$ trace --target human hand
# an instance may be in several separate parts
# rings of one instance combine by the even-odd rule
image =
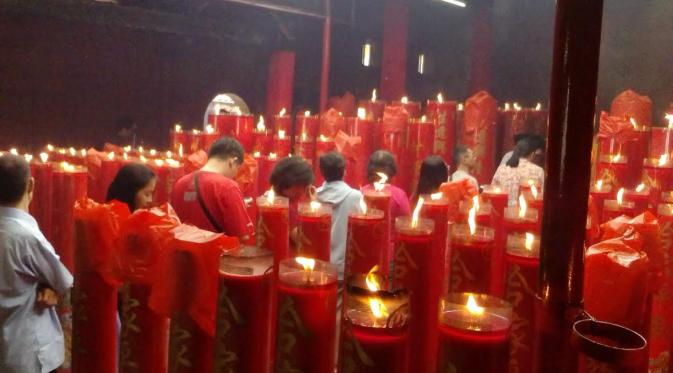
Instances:
[[[45,308],[56,306],[58,303],[58,296],[55,291],[48,287],[44,287],[37,290],[37,297],[36,301],[39,306]]]

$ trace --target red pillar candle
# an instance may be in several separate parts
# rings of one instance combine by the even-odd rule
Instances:
[[[503,154],[513,149],[516,144],[514,142],[514,135],[529,132],[528,121],[528,117],[529,111],[522,109],[516,102],[512,105],[506,102],[504,108],[501,108],[498,113],[499,123],[502,133],[501,153]]]
[[[649,153],[648,154],[650,158],[658,158],[664,155],[670,155],[673,150],[673,134],[670,132],[673,132],[673,126],[669,125],[665,127],[655,127],[651,128],[651,137],[649,149]]]
[[[378,266],[380,272],[383,276],[387,276],[388,270],[388,258],[389,242],[387,229],[388,225],[383,211],[375,209],[363,202],[363,206],[356,212],[349,214],[345,272],[346,276],[368,273],[373,266]]]
[[[529,373],[533,372],[531,352],[535,350],[533,345],[534,341],[534,313],[537,289],[537,279],[539,267],[539,237],[531,233],[526,232],[507,235],[505,262],[505,300],[511,303],[513,308],[511,333],[512,337],[512,342],[510,347],[509,364],[510,371]]]
[[[442,156],[449,163],[452,159],[453,151],[456,144],[456,111],[457,103],[454,101],[444,101],[440,92],[437,96],[437,101],[428,100],[426,108],[426,114],[428,118],[435,121],[434,153]]]
[[[314,258],[324,261],[330,262],[330,248],[332,209],[329,205],[323,204],[317,201],[301,202],[298,207],[298,224],[297,229],[296,252],[291,256],[298,256]]]
[[[626,184],[627,179],[626,174],[627,170],[626,165],[628,164],[625,156],[618,154],[613,155],[602,155],[596,169],[596,178],[604,180],[605,184],[610,185],[615,189],[620,188]]]
[[[273,152],[277,154],[279,158],[283,158],[288,156],[291,152],[291,140],[286,131],[281,129],[277,133],[274,137],[274,141]]]
[[[439,274],[433,272],[438,266],[433,243],[434,221],[427,219],[418,219],[422,202],[420,199],[412,217],[398,217],[395,222],[396,239],[394,269],[394,287],[407,289],[410,294],[410,312],[413,316],[409,323],[410,355],[414,357],[414,369],[419,372],[431,372],[436,361],[437,331],[435,327],[437,323],[437,312],[442,285],[436,278]]]
[[[388,273],[388,269],[392,254],[391,249],[391,230],[392,225],[391,216],[391,193],[389,188],[382,183],[376,182],[373,189],[368,188],[363,190],[363,198],[368,208],[382,211],[384,215],[383,239],[387,248],[381,259],[386,263],[381,269],[386,273]]]
[[[622,188],[617,192],[616,199],[612,200],[605,200],[603,208],[602,221],[603,223],[607,221],[611,220],[622,215],[633,217],[635,216],[635,203],[628,201],[624,201],[624,196],[625,190]]]
[[[471,148],[474,152],[477,162],[475,169],[474,174],[480,184],[488,183],[492,178],[495,171],[495,156],[497,133],[497,101],[485,91],[481,91],[469,98],[465,107],[465,111],[461,142]]]
[[[301,133],[301,135],[296,137],[295,141],[294,154],[303,158],[310,164],[313,165],[315,162],[315,149],[316,147],[315,142],[315,138],[309,136],[305,133]]]
[[[629,188],[635,188],[641,179],[643,164],[643,160],[647,159],[650,135],[650,128],[639,124],[636,128],[636,139],[633,141],[629,141],[624,144],[622,149],[627,161],[627,165],[625,186]]]
[[[41,230],[47,239],[51,240],[52,234],[52,229],[53,185],[53,165],[48,162],[48,155],[45,153],[40,153],[40,159],[33,159],[30,164],[31,174],[34,179],[34,187],[33,198],[30,204],[30,213],[36,220]]]
[[[166,160],[156,159],[151,163],[157,176],[156,186],[154,200],[155,205],[159,205],[170,202],[171,195],[173,186],[178,179],[182,177],[185,173],[183,165],[177,161],[170,159]]]
[[[421,210],[421,217],[434,221],[433,255],[435,255],[432,267],[425,269],[431,272],[434,279],[431,281],[446,284],[446,266],[448,251],[449,207],[449,203],[447,199],[443,197],[442,192],[430,195],[423,195],[423,202]],[[447,290],[437,287],[441,291]],[[435,297],[439,297],[438,293]]]
[[[265,191],[270,189],[269,179],[272,171],[278,161],[277,153],[270,153],[269,155],[256,157],[259,166],[258,187],[258,191]]]
[[[405,373],[409,371],[409,353],[407,324],[409,320],[409,312],[408,307],[409,297],[406,291],[391,292],[378,289],[376,283],[372,284],[370,276],[367,285],[359,283],[355,284],[349,283],[346,292],[343,315],[339,363],[339,371],[358,373],[380,372]]]
[[[203,150],[208,152],[213,143],[215,143],[221,136],[221,132],[217,131],[212,125],[208,124],[203,134]],[[244,149],[250,149],[244,146]]]
[[[464,104],[462,103],[458,103],[457,105],[456,116],[456,122],[457,138],[460,142],[461,140],[461,135],[463,131],[464,127],[464,121],[465,117]]]
[[[334,370],[336,346],[337,269],[326,262],[308,258],[299,257],[286,259],[281,263],[277,290],[278,302],[276,342],[275,371],[331,372]]]
[[[478,225],[473,222],[469,224],[457,224],[453,226],[451,234],[451,275],[449,287],[451,292],[461,292],[465,291],[483,293],[489,293],[491,286],[491,275],[495,237],[494,229]]]
[[[286,110],[284,107],[278,114],[273,116],[273,128],[275,133],[278,134],[280,130],[285,131],[285,133],[288,137],[292,136],[292,123],[290,115],[286,115]]]
[[[259,120],[253,132],[252,136],[253,140],[253,145],[250,151],[251,153],[258,152],[265,154],[271,151],[271,148],[273,140],[273,136],[271,130],[267,129],[267,128],[264,122],[264,118],[260,116]]]
[[[375,120],[367,118],[364,112],[364,109],[359,108],[357,117],[351,117],[347,118],[347,122],[348,132],[350,136],[357,136],[361,138],[363,153],[367,155],[367,158],[375,149],[374,143],[375,137]]]
[[[295,132],[298,136],[304,134],[308,135],[306,136],[314,139],[319,136],[320,120],[318,115],[311,115],[309,110],[303,113],[296,116],[295,125]]]
[[[421,164],[425,158],[433,154],[435,131],[435,125],[433,120],[424,116],[419,119],[412,120],[410,121],[409,130],[407,138],[407,149],[411,154],[408,165],[412,167],[411,172],[411,184],[412,188],[415,188],[418,182],[418,178],[420,173],[420,168]]]
[[[648,339],[650,358],[650,365],[651,369],[665,367],[673,360],[670,353],[673,353],[673,204],[659,204],[657,211],[657,219],[661,228],[661,237],[662,249],[664,253],[664,261],[663,265],[664,271],[663,277],[661,281],[661,287],[658,292],[654,293],[653,300],[651,328]]]
[[[186,150],[190,152],[188,153],[193,153],[203,149],[204,141],[204,136],[203,132],[199,130],[193,129],[189,134],[189,146]]]
[[[107,191],[122,165],[116,154],[112,152],[109,152],[106,158],[102,159],[101,163],[100,176],[99,180],[98,185],[91,187],[97,188],[103,201],[105,200],[107,195]]]
[[[176,123],[173,130],[170,131],[170,148],[172,152],[178,153],[182,147],[183,151],[189,148],[189,137],[187,132],[183,131],[182,126]]]
[[[253,145],[254,118],[253,115],[233,114],[223,114],[215,115],[209,114],[209,122],[214,128],[214,132],[218,133],[222,136],[232,137],[238,140],[243,146],[246,151],[250,151]]]
[[[492,263],[491,273],[492,277],[491,294],[498,296],[502,296],[504,287],[503,282],[503,277],[497,275],[503,273],[504,257],[504,250],[506,239],[506,231],[504,227],[505,211],[507,207],[509,197],[508,193],[498,186],[489,185],[484,187],[481,197],[484,202],[491,205],[491,226],[495,231],[495,244],[494,259]]]
[[[383,117],[383,113],[386,105],[386,102],[382,100],[377,100],[376,94],[376,90],[373,90],[372,94],[372,98],[369,100],[361,100],[358,105],[365,108],[367,113],[367,117],[373,119],[371,120],[377,121]]]
[[[255,247],[244,247],[234,256],[225,255],[220,259],[218,304],[215,343],[214,372],[269,372],[271,368],[271,321],[273,278],[273,257],[271,253]]]
[[[590,190],[590,194],[593,205],[596,212],[596,216],[600,218],[602,217],[603,211],[604,201],[612,197],[613,195],[613,190],[611,186],[604,184],[603,180],[599,178]]]
[[[650,204],[652,201],[652,191],[644,183],[640,183],[637,187],[633,189],[629,189],[625,190],[624,195],[624,200],[629,201],[634,203],[634,214],[637,215],[642,213],[650,208]],[[652,205],[655,206],[656,204]]]
[[[74,268],[74,211],[75,202],[85,197],[87,193],[87,174],[85,169],[65,163],[61,163],[57,168],[53,170],[53,209],[52,222],[58,222],[58,224],[53,224],[52,237],[52,243],[63,264],[72,272]]]
[[[460,293],[451,293],[442,300],[439,318],[439,329],[438,372],[458,372],[502,373],[507,370],[512,309],[510,304],[498,298],[482,294]]]
[[[258,246],[274,253],[274,269],[277,270],[278,266],[281,261],[289,256],[289,203],[288,199],[284,197],[276,196],[272,188],[264,195],[257,198],[258,218],[257,223],[256,234],[257,246]]]
[[[643,181],[654,190],[663,191],[668,191],[673,189],[673,162],[667,157],[663,156],[657,159],[648,158],[644,161],[643,170]]]
[[[397,102],[391,103],[394,105],[398,105],[402,106],[406,110],[409,115],[409,118],[417,118],[421,116],[421,103],[414,101],[409,101],[408,97],[404,96]]]

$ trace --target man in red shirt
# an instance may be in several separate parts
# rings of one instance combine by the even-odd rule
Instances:
[[[225,137],[216,141],[210,148],[207,162],[201,169],[183,177],[176,182],[172,191],[171,201],[176,212],[183,222],[194,225],[199,228],[245,239],[253,232],[253,225],[247,213],[241,192],[234,178],[244,158],[244,151],[242,145],[233,138]]]

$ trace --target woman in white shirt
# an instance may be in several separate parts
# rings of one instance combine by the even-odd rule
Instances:
[[[516,204],[518,197],[521,183],[527,180],[538,180],[541,186],[544,181],[544,169],[531,161],[536,155],[536,151],[540,149],[532,143],[530,138],[519,139],[514,149],[511,157],[504,165],[500,165],[496,171],[491,184],[498,185],[509,193],[509,204],[512,205]]]

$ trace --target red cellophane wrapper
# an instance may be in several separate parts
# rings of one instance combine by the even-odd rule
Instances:
[[[254,197],[258,196],[258,181],[259,169],[257,160],[251,154],[246,154],[243,163],[239,168],[235,180],[244,196],[249,197]]]
[[[343,114],[337,110],[332,108],[324,112],[321,116],[320,127],[320,135],[330,138],[334,138],[339,131],[346,131],[346,120]]]
[[[354,188],[358,188],[367,183],[366,176],[366,166],[368,159],[368,155],[364,150],[361,137],[357,136],[350,136],[341,130],[335,138],[335,144],[336,148],[343,156],[346,160],[346,167],[349,171],[346,175],[346,182]]]
[[[117,296],[118,281],[112,274],[113,255],[115,248],[113,243],[118,235],[120,226],[130,215],[128,207],[123,203],[115,201],[107,204],[99,204],[89,199],[81,199],[75,206],[76,247],[75,256],[75,280],[72,299],[73,307],[72,370],[75,373],[94,372],[117,372],[116,345]]]
[[[462,134],[462,143],[473,149],[477,162],[475,176],[481,185],[490,182],[495,171],[495,155],[497,135],[497,129],[496,125],[497,117],[497,101],[488,93],[484,91],[480,91],[471,97],[466,101],[464,113],[464,120]]]
[[[613,101],[611,107],[611,115],[619,117],[632,117],[641,125],[652,125],[652,102],[650,98],[639,94],[632,90],[626,90],[617,96]]]
[[[208,157],[207,152],[200,150],[187,156],[184,162],[185,173],[189,174],[190,173],[198,170],[206,164]]]
[[[403,106],[397,105],[387,105],[384,110],[382,122],[382,128],[384,135],[391,133],[402,133],[406,132],[408,124],[409,114]]]
[[[607,141],[601,144],[607,144],[608,148],[606,150],[606,145],[601,145],[601,153],[609,153],[609,148],[612,147],[613,154],[617,154],[620,150],[622,145],[627,142],[637,140],[637,132],[627,117],[610,116],[605,112],[601,112],[598,136],[599,139],[604,139]],[[610,143],[613,139],[615,143],[611,147]]]
[[[638,233],[631,229],[624,236],[603,241],[588,248],[585,254],[585,269],[584,292],[585,310],[596,319],[622,325],[642,333],[646,317],[648,298],[648,274],[649,260],[646,253],[641,251],[642,239]]]
[[[152,288],[152,284],[158,272],[158,263],[164,247],[163,243],[171,236],[170,231],[180,224],[178,217],[168,204],[148,210],[138,210],[122,224],[116,244],[117,248],[115,266],[115,273],[125,284],[121,291],[122,303],[122,322],[119,359],[119,372],[126,373],[134,372],[165,373],[167,368],[168,354],[168,318],[157,314],[149,308],[149,298]]]
[[[468,199],[478,194],[478,190],[466,179],[453,181],[442,184],[439,189],[442,193],[449,203],[449,221],[454,222],[458,219],[460,202]]]
[[[206,231],[187,225],[180,225],[171,231],[172,235],[164,243],[165,252],[162,256],[158,267],[157,276],[150,298],[150,308],[160,315],[171,318],[171,324],[169,346],[169,372],[185,372],[208,373],[212,372],[218,279],[219,256],[239,249],[238,239]]]

